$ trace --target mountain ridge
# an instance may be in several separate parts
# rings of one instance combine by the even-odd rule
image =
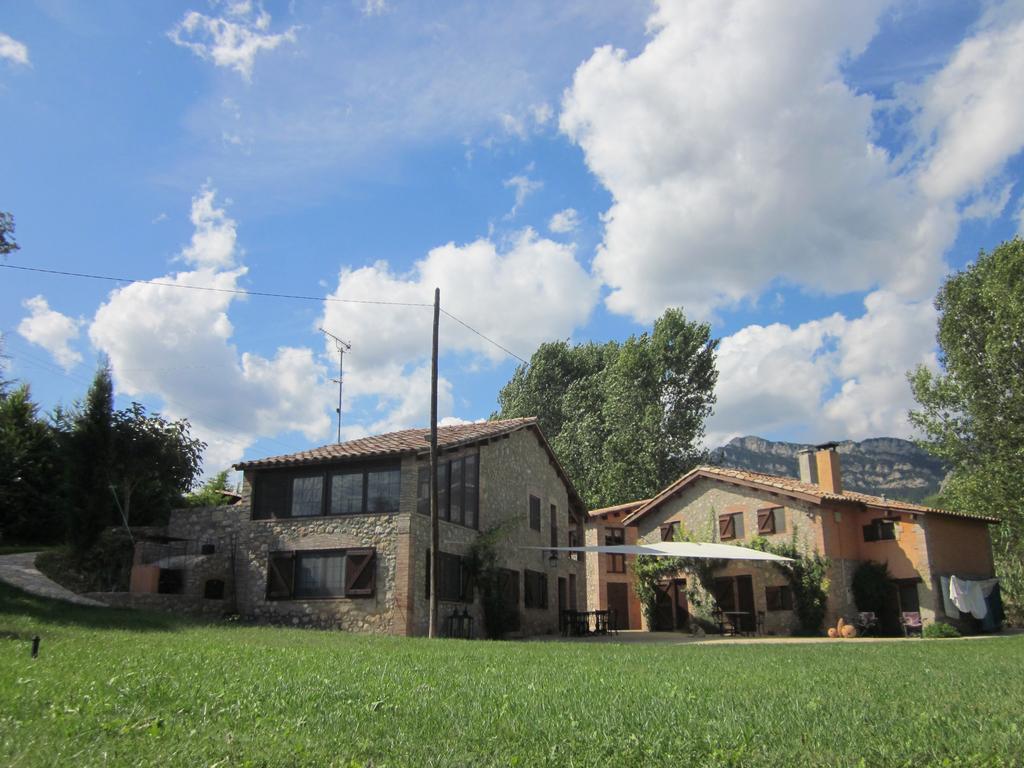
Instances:
[[[943,462],[927,453],[911,441],[890,437],[878,437],[857,441],[842,441],[837,444],[844,489],[918,503],[939,491],[948,471]],[[735,438],[710,452],[709,461],[713,465],[790,477],[799,477],[797,452],[814,445],[768,440],[754,435]]]

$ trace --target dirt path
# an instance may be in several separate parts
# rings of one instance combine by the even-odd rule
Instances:
[[[60,600],[81,605],[104,607],[104,603],[81,596],[64,588],[44,575],[34,567],[35,560],[39,553],[35,552],[0,556],[0,581],[21,589],[33,595]]]

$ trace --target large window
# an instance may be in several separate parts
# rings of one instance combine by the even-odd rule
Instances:
[[[468,603],[473,601],[473,586],[471,582],[467,559],[457,555],[440,552],[438,559],[438,576],[439,580],[438,597],[439,601],[464,602]],[[432,560],[430,550],[426,550],[426,598],[430,598]]]
[[[438,514],[440,519],[477,529],[479,522],[479,454],[471,454],[458,458],[439,462],[437,479],[438,493]],[[429,486],[430,470],[429,465],[419,467],[417,490],[417,511],[425,515],[430,514],[430,493]]]
[[[385,466],[355,466],[315,473],[309,472],[270,471],[257,473],[254,480],[253,519],[261,519],[373,513],[396,513],[399,509],[401,472],[398,465]]]
[[[734,513],[724,514],[719,516],[719,528],[720,540],[742,539],[744,537],[743,512],[736,512]]]
[[[368,597],[374,594],[376,565],[375,550],[371,548],[364,549],[276,552],[270,554],[268,563],[267,591],[266,596],[268,600],[309,599],[350,597]]]
[[[548,605],[548,595],[547,576],[545,573],[528,570],[524,570],[524,607],[529,608],[546,609]]]
[[[619,546],[625,543],[624,528],[605,528],[605,546]],[[608,573],[626,573],[626,556],[623,554],[608,554]]]

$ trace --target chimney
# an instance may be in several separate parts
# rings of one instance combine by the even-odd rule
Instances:
[[[817,477],[817,483],[823,491],[839,494],[843,493],[839,456],[836,450],[838,443],[831,442],[816,446],[815,460]]]
[[[799,477],[802,482],[816,485],[818,478],[817,465],[815,455],[815,449],[811,448],[801,449],[798,453]]]

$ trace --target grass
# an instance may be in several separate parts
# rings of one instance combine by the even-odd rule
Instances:
[[[34,598],[0,585],[0,765],[290,766],[295,765],[500,765],[504,766],[765,765],[1019,765],[1024,751],[1020,706],[1024,699],[1024,636],[971,641],[918,641],[901,643],[737,646],[626,646],[573,643],[429,641],[286,629],[202,624],[162,615],[71,606]],[[37,632],[42,638],[40,658],[29,658],[29,640]]]

